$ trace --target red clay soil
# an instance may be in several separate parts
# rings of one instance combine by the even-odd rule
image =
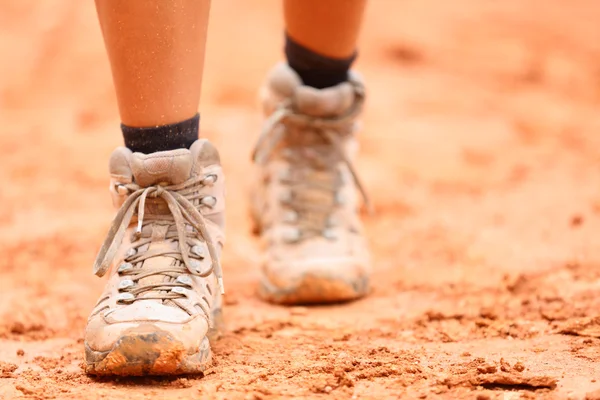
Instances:
[[[104,282],[92,276],[92,262],[113,215],[108,193],[107,160],[112,149],[121,143],[113,88],[92,1],[20,0],[0,3],[0,398],[205,399],[349,398],[370,399],[600,399],[600,25],[598,0],[548,1],[534,0],[370,1],[358,66],[368,81],[369,92],[359,169],[378,210],[365,220],[374,256],[373,293],[357,303],[329,307],[287,308],[264,304],[255,295],[260,256],[257,240],[251,236],[247,208],[249,155],[261,122],[255,93],[269,67],[282,57],[281,4],[276,0],[214,0],[202,108],[202,134],[219,144],[228,176],[228,240],[225,259],[228,331],[215,346],[216,363],[204,376],[173,379],[92,379],[82,372],[82,330]]]

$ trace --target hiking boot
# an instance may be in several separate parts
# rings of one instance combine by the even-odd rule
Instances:
[[[85,350],[86,372],[96,375],[162,375],[195,373],[203,371],[211,362],[210,336],[216,333],[220,319],[223,287],[219,261],[224,239],[224,178],[217,151],[208,140],[197,140],[190,149],[180,149],[149,154],[135,153],[124,147],[117,148],[110,157],[111,193],[115,206],[120,207],[94,265],[94,271],[98,276],[109,275],[105,289],[89,318],[85,334]]]
[[[355,136],[356,122],[364,101],[364,88],[358,76],[352,72],[348,81],[331,88],[317,89],[303,85],[297,74],[287,64],[280,64],[271,72],[262,94],[264,109],[267,119],[253,156],[258,167],[258,178],[252,199],[253,216],[266,248],[259,291],[262,297],[272,302],[286,304],[321,303],[345,301],[361,297],[367,293],[370,267],[368,251],[359,217],[359,204],[358,189],[368,204],[365,192],[352,165],[352,160],[358,146]]]

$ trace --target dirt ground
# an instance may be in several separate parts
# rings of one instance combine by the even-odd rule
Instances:
[[[367,15],[358,66],[367,79],[369,92],[359,169],[378,211],[365,221],[374,257],[373,293],[363,301],[330,307],[286,308],[264,304],[255,295],[260,255],[247,215],[249,153],[260,124],[256,91],[269,67],[282,57],[281,6],[277,0],[214,0],[209,37],[209,51],[201,109],[203,134],[219,144],[228,176],[228,240],[225,259],[227,334],[215,345],[216,363],[204,376],[173,379],[93,379],[82,373],[82,334],[86,319],[104,283],[92,275],[92,261],[113,216],[108,192],[107,157],[121,141],[110,75],[92,1],[44,0],[0,0],[0,369],[0,398],[205,399],[345,398],[492,399],[600,399],[600,23],[600,4],[595,0],[552,1],[530,0],[372,0]]]

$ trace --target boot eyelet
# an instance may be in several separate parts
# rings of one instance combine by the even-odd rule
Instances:
[[[126,258],[128,258],[132,257],[137,254],[137,250],[134,248],[129,248],[125,254]]]
[[[119,195],[124,196],[129,194],[129,190],[128,189],[125,185],[121,184],[117,184],[115,185],[116,191]]]
[[[170,291],[174,293],[182,295],[186,295],[188,290],[182,287],[173,287]]]
[[[119,293],[117,296],[117,304],[130,304],[135,300],[135,296],[133,294],[126,292],[122,292],[124,293]]]
[[[324,237],[329,240],[335,240],[337,239],[337,235],[335,233],[332,229],[325,229],[322,233],[323,237]]]
[[[120,281],[118,287],[119,290],[124,290],[132,287],[135,285],[134,281],[129,279],[125,279],[125,280]]]
[[[341,206],[345,204],[346,204],[346,196],[341,192],[337,192],[335,195],[335,202],[336,204]]]
[[[204,272],[205,272],[202,268],[202,264],[200,261],[193,259],[191,260],[190,261],[190,266],[193,271],[197,274],[201,274]]]
[[[191,277],[187,275],[181,275],[176,279],[176,283],[187,286],[191,286],[193,282]]]
[[[302,234],[300,230],[296,228],[292,228],[292,229],[287,230],[282,234],[283,240],[287,243],[294,243],[298,242],[301,238]]]
[[[291,192],[289,191],[285,191],[280,194],[279,199],[280,203],[284,204],[288,204],[291,202],[292,198],[293,197]]]
[[[290,210],[288,210],[284,212],[283,220],[287,223],[296,223],[298,220],[298,214],[296,211]]]
[[[218,180],[218,176],[215,174],[208,174],[202,181],[202,185],[207,186],[212,186]]]
[[[127,262],[120,264],[117,270],[118,274],[122,274],[132,269],[133,269],[133,265],[131,263]]]
[[[190,250],[192,254],[198,257],[203,258],[204,258],[205,254],[203,246],[198,245],[194,245]]]
[[[285,183],[291,180],[291,174],[289,169],[285,169],[281,171],[280,170],[278,178],[280,182]]]
[[[201,204],[210,208],[212,208],[216,205],[217,201],[216,197],[212,196],[208,196],[201,198],[200,202]]]

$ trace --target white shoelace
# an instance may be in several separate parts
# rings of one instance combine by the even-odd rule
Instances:
[[[362,196],[366,208],[371,212],[372,208],[367,194],[350,159],[345,154],[343,138],[339,131],[353,122],[361,110],[364,102],[364,89],[360,83],[351,81],[355,92],[355,102],[346,113],[333,117],[316,117],[300,113],[295,109],[291,100],[284,101],[280,106],[267,120],[262,131],[253,153],[253,161],[260,165],[266,164],[273,152],[286,136],[293,128],[300,129],[305,128],[307,134],[314,134],[319,135],[324,143],[329,144],[326,150],[333,149],[333,154],[327,154],[314,150],[312,160],[297,154],[290,161],[295,165],[307,167],[307,171],[321,169],[324,165],[327,170],[336,171],[337,160],[341,160],[348,170],[355,184]],[[304,233],[309,232],[305,237],[322,233],[325,229],[321,226],[333,209],[334,203],[324,204],[309,204],[291,199],[286,205],[299,214],[308,209],[314,213],[323,214],[323,218],[312,219],[308,218],[300,219],[306,223],[299,227]],[[302,186],[331,193],[334,197],[339,187],[339,180],[334,177],[328,181],[316,179],[311,179],[308,172],[301,180],[290,179],[286,184],[299,189]],[[319,162],[319,166],[309,164]],[[279,129],[283,124],[285,129]]]
[[[205,177],[195,177],[177,185],[164,186],[158,185],[146,187],[141,187],[135,184],[124,185],[130,193],[128,197],[119,210],[112,223],[106,238],[98,254],[94,264],[94,273],[99,276],[104,276],[113,261],[127,229],[136,211],[138,219],[137,228],[135,232],[139,241],[144,220],[146,198],[159,198],[165,201],[171,214],[172,220],[177,232],[178,251],[156,251],[137,258],[136,263],[152,257],[169,256],[182,262],[186,269],[170,266],[149,270],[141,268],[133,277],[136,281],[149,276],[159,274],[175,277],[179,274],[184,273],[207,278],[212,272],[216,275],[221,292],[224,293],[222,271],[215,246],[209,233],[203,216],[191,201],[204,197],[197,193],[197,187]],[[190,257],[187,238],[186,224],[189,224],[206,244],[211,258],[211,267],[205,271],[195,268],[198,261]],[[135,295],[150,290],[169,289],[176,286],[185,286],[185,283],[165,283],[150,285],[143,285],[129,292]],[[165,294],[152,298],[168,299],[174,296]],[[134,243],[132,247],[139,247],[145,243]]]

